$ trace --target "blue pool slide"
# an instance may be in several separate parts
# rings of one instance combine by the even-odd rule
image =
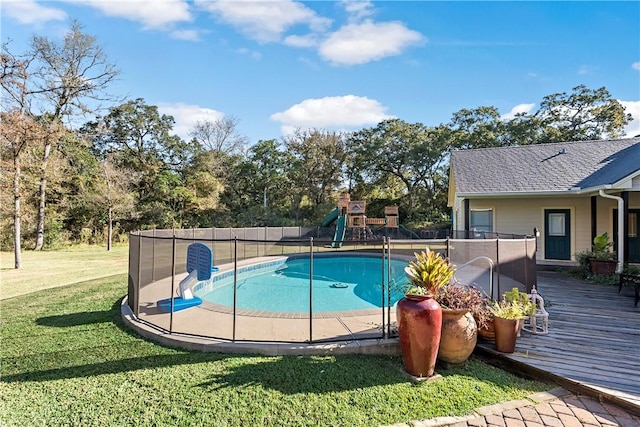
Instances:
[[[210,248],[204,244],[200,243],[192,243],[187,249],[187,268],[188,276],[180,282],[178,290],[178,297],[165,299],[157,301],[157,306],[160,311],[166,313],[170,312],[173,306],[173,312],[200,305],[203,301],[194,295],[190,287],[199,282],[209,280],[213,271],[217,271],[219,269],[213,266],[213,254]]]

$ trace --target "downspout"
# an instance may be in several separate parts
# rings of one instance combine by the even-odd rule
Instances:
[[[599,193],[602,197],[615,200],[618,202],[618,231],[617,246],[618,248],[617,253],[618,257],[618,261],[616,269],[616,273],[620,274],[623,270],[624,250],[624,238],[625,234],[624,225],[624,201],[622,197],[615,196],[611,195],[605,193],[604,190],[600,189]]]

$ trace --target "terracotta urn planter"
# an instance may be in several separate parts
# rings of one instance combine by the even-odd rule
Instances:
[[[453,365],[457,365],[464,364],[472,353],[477,343],[477,326],[472,314],[466,309],[442,309],[442,328],[438,356],[438,360]]]
[[[504,353],[513,353],[515,350],[517,335],[521,320],[517,319],[506,319],[498,317],[494,317],[495,341],[495,347],[497,351]]]
[[[478,337],[486,341],[493,342],[495,341],[495,332],[493,320],[492,318],[489,322],[488,320],[486,327],[478,327]],[[476,318],[476,323],[478,323],[478,321]]]
[[[430,293],[426,295],[407,295],[398,302],[396,311],[399,337],[405,372],[417,377],[431,377],[434,373],[441,335],[442,319],[442,309]]]

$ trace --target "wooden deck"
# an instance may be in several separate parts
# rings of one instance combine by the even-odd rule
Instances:
[[[545,336],[523,333],[517,342],[516,352],[510,355],[495,352],[491,343],[481,343],[481,352],[497,355],[502,364],[517,364],[519,369],[537,377],[548,378],[573,391],[595,396],[640,414],[640,307],[634,307],[633,289],[628,287],[618,294],[618,286],[603,286],[587,283],[557,272],[538,272],[538,290],[545,300],[549,317],[549,334]]]

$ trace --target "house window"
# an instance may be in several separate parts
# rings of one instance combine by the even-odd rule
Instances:
[[[473,208],[470,212],[470,226],[471,230],[475,231],[486,232],[493,232],[493,213],[492,209],[483,209],[473,210]]]
[[[637,225],[638,223],[637,219],[637,215],[634,211],[633,213],[629,213],[629,219],[628,223],[629,223],[628,237],[632,238],[636,238],[638,235]]]
[[[548,236],[566,236],[565,225],[565,219],[566,217],[564,213],[550,213],[548,217]]]

